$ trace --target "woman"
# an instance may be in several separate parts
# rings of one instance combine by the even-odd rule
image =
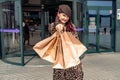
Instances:
[[[48,30],[49,28],[49,31],[51,35],[55,32],[57,31],[61,32],[62,31],[66,31],[71,32],[77,39],[78,37],[77,32],[75,30],[75,26],[72,24],[71,19],[71,10],[69,6],[67,5],[63,5],[65,4],[61,5],[60,4],[58,11],[55,22],[50,24]],[[79,64],[69,68],[63,69],[61,69],[53,68],[53,80],[83,80],[83,74],[82,67],[82,63],[79,63]]]

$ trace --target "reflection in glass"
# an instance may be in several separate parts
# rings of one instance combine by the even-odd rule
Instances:
[[[101,10],[99,11],[100,17],[100,25],[99,32],[100,38],[99,43],[100,47],[100,51],[108,50],[111,49],[111,23],[112,25],[111,19],[111,15],[110,10]]]
[[[0,3],[0,7],[1,7],[0,9],[2,17],[1,15],[0,19],[1,17],[1,21],[0,23],[2,23],[0,26],[2,34],[2,38],[1,42],[2,40],[2,46],[3,44],[2,50],[4,54],[3,55],[5,60],[12,62],[19,63],[21,63],[21,54],[20,50],[21,52],[20,47],[20,26],[18,13],[19,13],[18,9],[19,11],[18,6],[19,2],[11,1],[8,1]]]

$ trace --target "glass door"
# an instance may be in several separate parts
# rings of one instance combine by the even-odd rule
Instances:
[[[107,51],[111,51],[113,50],[112,47],[114,44],[112,44],[114,40],[112,37],[114,36],[111,36],[115,33],[112,33],[112,31],[114,27],[112,25],[113,20],[112,19],[112,11],[111,7],[89,7],[88,12],[88,44],[87,42],[88,46],[88,52],[100,52],[104,51],[103,52]]]
[[[112,24],[112,9],[108,8],[104,9],[106,8],[102,9],[102,7],[99,11],[99,34],[98,32],[99,36],[99,50],[100,52],[104,51],[108,51],[112,50],[112,42],[113,44],[112,40],[114,40],[112,37],[113,33],[112,32],[113,29]]]
[[[22,35],[22,24],[21,20],[22,22],[21,15],[21,0],[0,0],[0,26],[1,40],[0,40],[2,44],[2,59],[7,62],[10,63],[21,65],[24,65],[23,52],[23,47],[21,46],[23,46],[22,42],[23,44]]]

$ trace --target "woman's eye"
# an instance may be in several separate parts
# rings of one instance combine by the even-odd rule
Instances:
[[[65,17],[67,17],[67,15],[62,15]]]
[[[65,15],[62,16],[67,17]]]
[[[65,16],[65,14],[62,14],[62,16]]]

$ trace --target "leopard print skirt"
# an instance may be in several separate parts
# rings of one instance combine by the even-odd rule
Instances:
[[[65,69],[53,69],[53,80],[83,80],[83,73],[82,68],[82,64],[81,63],[73,67]]]

